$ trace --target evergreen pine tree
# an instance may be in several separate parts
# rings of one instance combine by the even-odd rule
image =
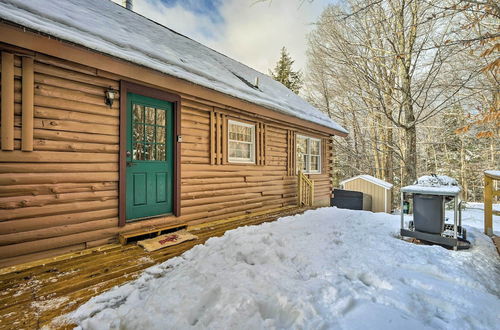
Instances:
[[[288,53],[284,46],[281,50],[281,55],[273,71],[269,70],[269,73],[273,79],[280,82],[295,93],[298,94],[300,89],[302,85],[302,75],[300,71],[293,71],[292,66],[294,62]]]

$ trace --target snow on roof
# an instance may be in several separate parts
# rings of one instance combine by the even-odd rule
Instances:
[[[460,193],[461,189],[456,180],[448,176],[444,175],[426,175],[418,178],[416,182],[412,185],[401,188],[401,192],[435,195],[448,195],[455,196]]]
[[[370,175],[358,175],[358,176],[347,179],[339,183],[342,185],[353,180],[360,178],[380,186],[386,189],[390,189],[394,186],[392,184],[377,178]]]
[[[500,170],[486,170],[484,173],[489,176],[493,177],[497,177],[500,178]]]
[[[348,131],[327,116],[281,84],[266,75],[215,51],[203,45],[108,0],[51,0],[1,0],[0,5],[0,18],[63,40],[78,44],[99,52],[105,53],[223,93],[289,115],[333,129],[343,133]],[[259,82],[258,87],[253,85],[257,77]]]
[[[432,187],[428,187],[417,185],[409,185],[411,186],[406,186],[401,189],[402,192],[411,193],[423,194],[430,195],[438,195],[455,196],[459,194],[461,190],[461,188],[456,186],[450,186]]]

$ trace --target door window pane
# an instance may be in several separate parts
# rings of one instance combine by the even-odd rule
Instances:
[[[154,160],[156,159],[155,154],[155,145],[153,144],[146,144],[145,147],[145,155],[144,160]]]
[[[155,125],[155,108],[149,107],[145,107],[145,118],[144,122],[147,124]]]
[[[139,104],[134,104],[133,107],[133,121],[136,123],[141,123],[145,120],[143,118],[144,106],[138,105]]]
[[[144,141],[144,125],[138,124],[136,124],[132,127],[134,127],[133,132],[133,140],[136,141]]]
[[[157,126],[156,129],[156,142],[159,143],[164,143],[165,141],[165,127]]]
[[[156,125],[165,126],[165,110],[161,109],[156,109]]]
[[[166,135],[167,113],[165,109],[157,109],[153,107],[136,104],[133,104],[132,113],[132,126],[133,160],[157,160],[166,161]]]
[[[154,141],[155,135],[154,137],[155,131],[154,126],[146,126],[146,137],[145,141],[148,143],[154,143]]]
[[[133,160],[144,160],[144,148],[143,150],[144,145],[140,143],[134,143],[133,152]]]
[[[157,144],[156,147],[157,156],[156,159],[160,161],[165,161],[166,159],[166,155],[165,144]]]

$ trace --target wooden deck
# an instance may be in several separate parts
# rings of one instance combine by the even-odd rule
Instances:
[[[125,245],[111,244],[100,247],[28,264],[0,269],[0,329],[38,329],[48,324],[52,328],[71,328],[71,325],[59,323],[55,318],[74,310],[91,298],[115,286],[132,280],[138,277],[143,269],[162,262],[179,255],[196,245],[204,243],[208,238],[223,235],[225,231],[246,225],[253,225],[276,220],[279,217],[299,213],[305,210],[294,207],[277,210],[270,212],[237,217],[188,227],[189,231],[198,236],[198,240],[185,242],[177,245],[149,253],[134,244]]]

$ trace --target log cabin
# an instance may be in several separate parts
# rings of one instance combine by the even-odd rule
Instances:
[[[329,205],[331,190],[330,170],[332,157],[332,135],[345,136],[347,131],[324,114],[279,83],[267,76],[119,5],[107,0],[55,0],[3,0],[0,4],[1,95],[0,184],[0,268],[115,242],[119,234],[157,226],[199,223],[297,205],[299,192],[297,188],[299,170],[314,182],[313,206]]]

